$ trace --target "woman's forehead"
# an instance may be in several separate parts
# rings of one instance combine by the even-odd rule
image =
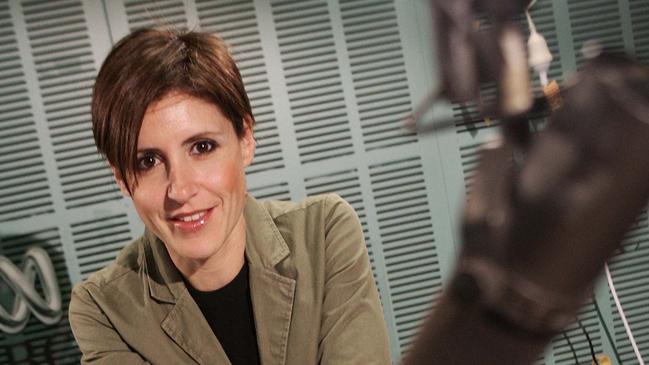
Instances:
[[[234,134],[234,129],[229,119],[225,117],[217,106],[200,98],[182,93],[170,93],[150,105],[147,109],[144,116],[138,139],[138,147],[142,144],[155,143],[186,138],[199,133],[225,134],[230,133]]]

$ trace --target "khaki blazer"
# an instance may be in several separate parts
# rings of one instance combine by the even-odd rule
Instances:
[[[306,199],[299,203],[270,201],[260,202],[249,196],[244,212],[247,225],[246,258],[249,265],[251,295],[261,361],[263,365],[348,364],[387,364],[391,362],[386,328],[359,221],[353,209],[338,196],[331,194]],[[69,310],[70,325],[83,355],[81,363],[89,364],[230,364],[224,351],[186,288],[180,274],[172,263],[162,242],[147,230],[143,236],[123,249],[114,263],[92,275],[73,289]]]

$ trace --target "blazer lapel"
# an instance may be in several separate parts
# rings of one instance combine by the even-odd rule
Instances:
[[[249,197],[245,210],[247,229],[246,256],[249,264],[250,274],[249,281],[260,357],[262,365],[284,365],[286,361],[289,333],[291,323],[296,284],[295,273],[288,269],[281,272],[277,268],[282,261],[285,267],[291,267],[285,260],[289,260],[290,252],[286,243],[277,228],[271,216],[262,205],[253,198]]]
[[[281,276],[273,272],[250,267],[250,285],[254,316],[261,361],[263,365],[285,365],[289,330],[291,321],[295,288],[295,280]]]
[[[146,259],[145,270],[151,297],[160,302],[174,305],[166,317],[162,319],[161,326],[164,332],[198,364],[231,364],[226,354],[197,305],[191,297],[185,286],[181,276],[173,264],[162,242],[150,232],[146,230],[145,235],[149,242],[145,255]]]
[[[187,292],[177,300],[177,303],[162,322],[161,326],[170,338],[199,364],[224,364],[231,365],[225,352],[205,320],[200,310]]]

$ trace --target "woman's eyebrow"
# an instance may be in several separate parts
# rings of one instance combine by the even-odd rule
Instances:
[[[202,132],[197,134],[196,134],[184,140],[182,144],[185,145],[189,145],[206,138],[213,138],[217,137],[223,133],[217,132]]]
[[[189,145],[201,140],[208,138],[216,138],[224,133],[211,131],[209,132],[204,132],[198,133],[187,138],[182,142],[183,146]],[[161,149],[153,147],[145,147],[140,149],[137,149],[136,153],[138,154],[151,153],[163,155],[163,151]]]
[[[138,150],[136,151],[137,155],[148,153],[158,154],[161,155],[163,154],[162,150],[161,150],[157,148],[144,148],[140,149],[136,149]]]

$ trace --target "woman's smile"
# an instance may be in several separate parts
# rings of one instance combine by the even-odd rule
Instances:
[[[210,218],[214,208],[211,208],[203,210],[178,214],[168,218],[173,227],[177,229],[182,232],[189,233],[194,233],[200,231],[207,223]]]

